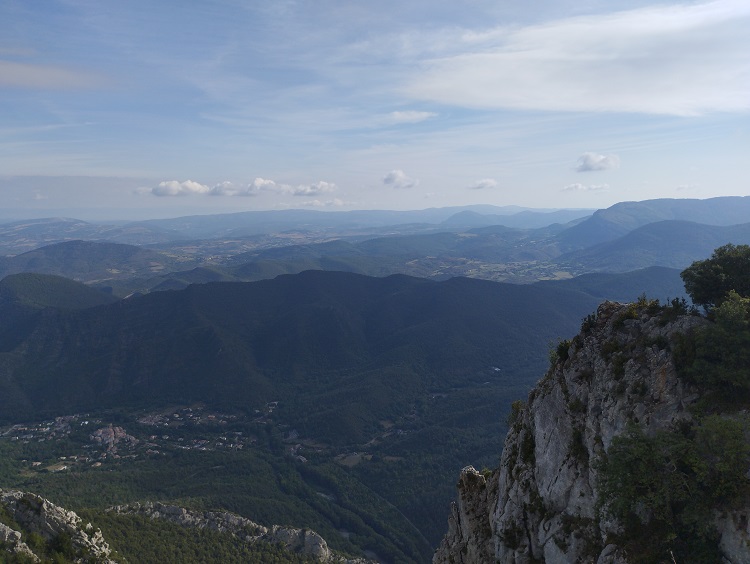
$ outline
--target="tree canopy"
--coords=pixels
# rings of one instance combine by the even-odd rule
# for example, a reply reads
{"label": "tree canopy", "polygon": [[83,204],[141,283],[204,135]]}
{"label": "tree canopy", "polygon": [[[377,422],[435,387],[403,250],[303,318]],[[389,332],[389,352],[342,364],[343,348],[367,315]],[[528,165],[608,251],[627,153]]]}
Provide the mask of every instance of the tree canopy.
{"label": "tree canopy", "polygon": [[695,262],[681,273],[685,286],[686,291],[695,303],[709,309],[719,305],[726,300],[729,292],[733,290],[743,297],[750,297],[750,246],[728,244],[714,250],[712,256],[708,259]]}

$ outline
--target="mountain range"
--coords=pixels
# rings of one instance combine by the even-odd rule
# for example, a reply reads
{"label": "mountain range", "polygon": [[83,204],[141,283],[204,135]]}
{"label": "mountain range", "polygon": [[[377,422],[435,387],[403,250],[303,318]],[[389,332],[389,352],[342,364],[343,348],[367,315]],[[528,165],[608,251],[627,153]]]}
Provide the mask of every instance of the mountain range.
{"label": "mountain range", "polygon": [[[262,212],[99,226],[69,219],[0,224],[0,242],[8,253],[0,259],[0,425],[61,418],[93,419],[130,426],[152,452],[137,463],[118,457],[106,472],[115,472],[127,491],[101,490],[112,503],[153,499],[229,509],[261,523],[313,524],[337,549],[378,553],[388,561],[426,561],[443,532],[456,471],[467,464],[495,466],[509,404],[526,393],[549,364],[558,342],[577,332],[583,319],[603,300],[632,301],[642,295],[663,300],[685,297],[679,271],[724,243],[750,243],[749,197],[706,200],[660,200],[618,204],[606,210],[546,210],[482,207],[404,212]],[[82,430],[79,439],[58,444],[0,442],[0,477],[14,487],[36,488],[82,509],[101,507],[102,498],[81,489],[81,474],[34,471],[27,461],[65,454],[63,448],[89,448]],[[184,409],[207,409],[256,447],[242,454],[204,454],[186,444],[231,444],[229,432],[201,426],[191,435],[172,424],[157,432],[146,422],[166,414],[179,422]],[[250,471],[233,468],[231,460],[242,460],[272,501],[246,484]],[[166,485],[184,466],[200,469],[184,476],[183,485]],[[215,488],[202,473],[221,473],[224,486]],[[86,479],[100,483],[98,474],[87,468]],[[337,539],[338,528],[350,535]]]}
{"label": "mountain range", "polygon": [[[12,256],[0,257],[0,276],[29,271],[61,275],[91,284],[123,297],[134,292],[183,288],[190,284],[214,281],[253,281],[310,270],[336,270],[381,277],[398,273],[439,280],[459,276],[525,283],[549,279],[562,279],[590,272],[623,272],[656,266],[682,269],[725,243],[744,244],[750,242],[750,224],[745,221],[749,198],[730,197],[707,200],[658,200],[622,203],[565,224],[554,223],[539,227],[513,227],[497,224],[466,228],[442,227],[438,224],[403,224],[386,227],[394,233],[387,236],[365,235],[329,226],[327,234],[306,231],[301,223],[297,231],[226,239],[180,239],[180,233],[196,234],[204,224],[214,230],[223,216],[174,220],[148,227],[170,233],[171,242],[138,247],[99,241],[64,241]],[[521,217],[559,219],[564,211],[479,214],[476,210],[464,210],[448,215],[451,211],[424,210],[423,217],[433,219],[471,217],[470,223],[504,221]],[[327,218],[333,214],[318,212],[311,215],[275,214],[259,226],[277,226],[272,217]],[[353,212],[337,222],[347,226],[356,221],[376,221],[364,212]],[[371,212],[380,220],[413,218],[405,212]],[[28,232],[7,241],[7,245],[29,244]],[[229,228],[252,216],[231,214]],[[52,222],[42,223],[45,234],[49,236]]]}

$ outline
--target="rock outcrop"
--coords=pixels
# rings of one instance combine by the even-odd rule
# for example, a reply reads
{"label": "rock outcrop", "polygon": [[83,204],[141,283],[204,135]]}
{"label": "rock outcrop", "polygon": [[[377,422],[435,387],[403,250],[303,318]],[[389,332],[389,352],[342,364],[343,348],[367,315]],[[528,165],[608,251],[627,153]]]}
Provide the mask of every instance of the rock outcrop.
{"label": "rock outcrop", "polygon": [[39,557],[22,539],[23,533],[34,533],[46,542],[54,544],[64,538],[70,541],[70,549],[76,560],[83,562],[114,563],[110,558],[111,550],[108,544],[102,537],[101,530],[93,528],[90,523],[83,525],[82,520],[76,513],[62,508],[35,494],[12,490],[0,490],[0,508],[13,523],[9,525],[0,524],[0,542],[6,552],[20,556],[24,556],[33,561],[40,561]]}
{"label": "rock outcrop", "polygon": [[[692,419],[688,407],[698,399],[697,391],[678,378],[670,349],[679,336],[706,321],[702,317],[675,314],[644,303],[625,305],[608,302],[601,305],[595,315],[585,321],[580,335],[558,347],[552,367],[530,394],[526,406],[514,405],[499,468],[485,477],[469,466],[460,473],[458,502],[453,503],[448,532],[434,556],[433,563],[553,563],[590,562],[599,564],[628,562],[624,550],[610,541],[622,526],[612,518],[604,518],[597,507],[597,461],[608,450],[614,438],[624,432],[629,424],[638,425],[647,436]],[[750,562],[747,512],[717,517],[716,526],[724,559],[730,562]]]}
{"label": "rock outcrop", "polygon": [[260,542],[279,543],[291,551],[311,557],[321,562],[347,564],[367,564],[365,559],[347,559],[331,551],[323,538],[310,529],[300,529],[275,525],[268,528],[231,512],[221,511],[197,511],[160,503],[147,502],[111,507],[108,511],[120,514],[140,515],[153,519],[162,519],[182,526],[210,530],[232,535],[248,543]]}

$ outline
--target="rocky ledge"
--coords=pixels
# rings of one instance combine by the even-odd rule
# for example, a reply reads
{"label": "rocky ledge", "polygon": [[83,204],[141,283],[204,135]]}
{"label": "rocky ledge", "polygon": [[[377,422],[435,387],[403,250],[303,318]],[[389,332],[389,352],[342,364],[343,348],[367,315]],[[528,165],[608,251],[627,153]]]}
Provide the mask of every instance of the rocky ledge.
{"label": "rocky ledge", "polygon": [[103,538],[100,530],[95,528],[89,523],[83,525],[82,520],[76,513],[60,507],[37,495],[25,492],[0,489],[0,510],[6,524],[0,523],[0,553],[2,560],[2,551],[37,562],[41,561],[39,555],[26,543],[21,540],[26,535],[36,534],[48,545],[70,551],[69,556],[81,562],[114,563],[110,558],[111,551],[109,545]]}
{"label": "rocky ledge", "polygon": [[108,511],[120,514],[145,516],[151,519],[162,519],[186,527],[205,529],[233,535],[247,543],[261,542],[280,543],[288,550],[311,557],[321,562],[347,564],[365,564],[369,561],[362,559],[348,559],[331,551],[323,538],[312,530],[287,527],[275,525],[268,528],[231,512],[221,511],[198,511],[167,504],[147,502],[111,507]]}

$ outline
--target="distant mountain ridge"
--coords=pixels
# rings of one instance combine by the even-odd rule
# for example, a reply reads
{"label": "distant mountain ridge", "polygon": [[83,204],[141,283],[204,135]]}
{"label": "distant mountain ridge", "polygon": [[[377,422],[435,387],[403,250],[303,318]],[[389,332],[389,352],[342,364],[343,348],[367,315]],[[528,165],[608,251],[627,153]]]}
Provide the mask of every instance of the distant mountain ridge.
{"label": "distant mountain ridge", "polygon": [[571,248],[583,248],[615,239],[643,225],[664,220],[680,220],[711,225],[720,225],[725,226],[746,223],[750,217],[750,196],[742,197],[719,197],[702,200],[696,199],[657,199],[638,202],[622,202],[605,209],[598,210],[588,219],[562,233],[559,237],[560,241]]}
{"label": "distant mountain ridge", "polygon": [[728,243],[739,244],[750,244],[750,223],[723,225],[706,225],[683,220],[667,220],[650,223],[634,229],[621,237],[560,256],[555,261],[562,265],[574,265],[578,268],[593,271],[624,272],[640,268],[646,265],[656,265],[682,269],[690,265],[693,261],[700,260],[710,255],[713,249]]}
{"label": "distant mountain ridge", "polygon": [[593,210],[562,210],[527,208],[515,206],[471,205],[466,206],[407,211],[375,210],[360,210],[340,212],[327,212],[316,210],[280,210],[239,212],[227,214],[189,216],[179,218],[98,224],[69,218],[45,218],[0,223],[0,254],[18,254],[38,247],[77,239],[102,242],[115,242],[138,245],[167,245],[171,243],[223,238],[249,238],[281,232],[318,233],[336,233],[341,237],[383,236],[389,231],[412,233],[445,229],[463,229],[481,225],[507,224],[516,227],[531,228],[548,225],[568,218],[590,215]]}
{"label": "distant mountain ridge", "polygon": [[[0,256],[0,277],[11,273],[30,272],[60,275],[103,288],[121,297],[135,293],[184,288],[190,284],[217,281],[253,281],[310,270],[344,271],[372,276],[386,276],[398,273],[437,280],[458,276],[522,283],[567,278],[591,272],[623,272],[657,266],[684,268],[725,243],[742,244],[749,241],[750,197],[729,197],[704,200],[656,200],[620,203],[586,217],[587,210],[542,211],[475,206],[400,212],[391,211],[323,212],[311,210],[290,210],[187,217],[164,221],[164,226],[137,224],[104,227],[66,219],[0,225],[0,245],[4,236],[13,237],[16,245],[30,245],[35,233],[45,239],[61,238],[65,240],[13,256]],[[149,246],[129,246],[102,240],[114,233],[149,238],[152,233],[167,242]],[[239,231],[280,229],[294,225],[293,231],[243,235]],[[98,237],[97,241],[67,240],[82,232]],[[223,232],[224,238],[175,240],[185,236],[212,236]],[[389,222],[428,220],[436,223],[389,223]]]}

